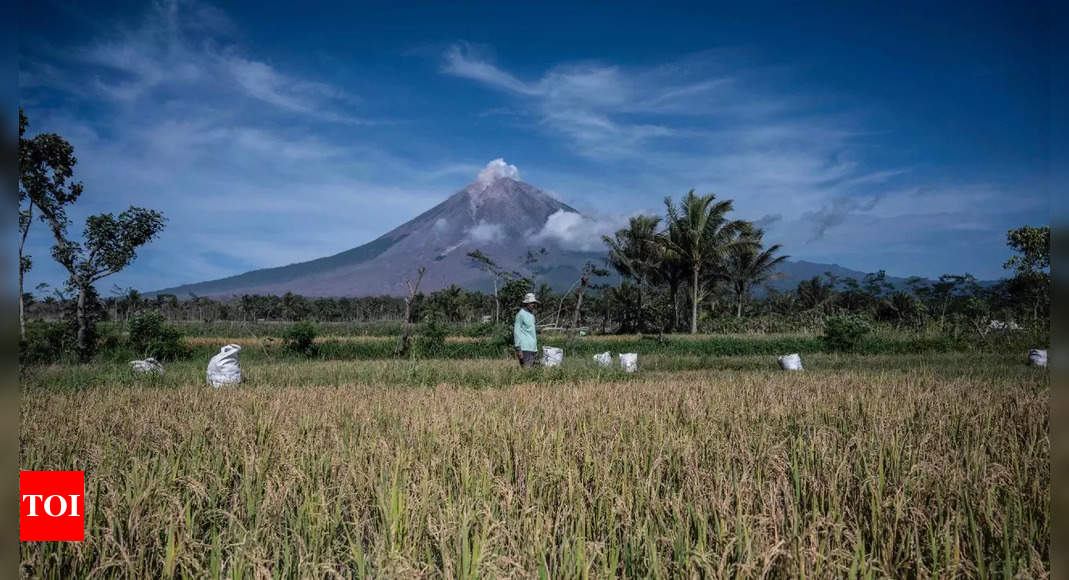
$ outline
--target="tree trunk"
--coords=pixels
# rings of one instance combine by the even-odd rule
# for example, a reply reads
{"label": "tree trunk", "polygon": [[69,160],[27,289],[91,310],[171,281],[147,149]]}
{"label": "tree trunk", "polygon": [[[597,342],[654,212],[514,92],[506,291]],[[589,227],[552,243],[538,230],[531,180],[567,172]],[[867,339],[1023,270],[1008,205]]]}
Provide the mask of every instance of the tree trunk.
{"label": "tree trunk", "polygon": [[669,282],[671,299],[673,311],[673,321],[672,332],[678,331],[679,327],[679,321],[680,315],[678,301],[678,297],[679,281],[674,279]]}
{"label": "tree trunk", "polygon": [[31,203],[28,209],[28,222],[26,228],[22,233],[18,250],[18,268],[19,272],[18,287],[19,319],[20,339],[25,339],[24,291],[24,275],[25,269],[23,266],[23,255],[25,242],[27,238],[30,223],[32,223],[33,213],[32,214],[33,204]]}
{"label": "tree trunk", "polygon": [[88,362],[90,353],[88,342],[88,323],[86,309],[86,290],[84,286],[80,286],[78,295],[76,312],[77,328],[77,347],[79,359],[83,362]]}
{"label": "tree trunk", "polygon": [[643,280],[636,280],[638,302],[636,316],[635,327],[637,332],[641,332],[645,330],[643,319],[644,321],[643,312],[644,305],[643,286]]}
{"label": "tree trunk", "polygon": [[580,286],[578,291],[577,300],[572,327],[574,332],[578,325],[580,316],[580,312],[584,294],[588,281],[588,277],[582,276]]}
{"label": "tree trunk", "polygon": [[409,292],[409,296],[405,300],[405,315],[401,343],[396,354],[400,356],[404,356],[408,354],[410,345],[410,338],[409,334],[411,319],[411,306],[425,272],[425,267],[420,267],[418,271],[418,276],[414,285],[410,280],[406,280]]}
{"label": "tree trunk", "polygon": [[494,322],[496,325],[499,321],[500,307],[500,302],[498,293],[498,289],[497,278],[494,276],[493,283],[495,306]]}
{"label": "tree trunk", "polygon": [[22,262],[21,249],[20,247],[19,264],[18,293],[19,315],[19,321],[20,339],[25,339],[25,324],[24,301],[24,273],[21,262]]}
{"label": "tree trunk", "polygon": [[736,317],[741,319],[745,299],[748,292],[744,287],[740,286],[737,290],[737,302]]}
{"label": "tree trunk", "polygon": [[699,290],[698,286],[699,280],[699,267],[693,267],[692,288],[692,312],[690,334],[697,334],[698,318],[698,300]]}

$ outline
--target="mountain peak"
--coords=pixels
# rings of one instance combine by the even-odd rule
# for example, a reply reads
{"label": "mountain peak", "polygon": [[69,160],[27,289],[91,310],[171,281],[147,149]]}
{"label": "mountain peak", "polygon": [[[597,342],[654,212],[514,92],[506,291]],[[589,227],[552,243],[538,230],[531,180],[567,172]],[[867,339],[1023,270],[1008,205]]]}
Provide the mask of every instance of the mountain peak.
{"label": "mountain peak", "polygon": [[[532,238],[542,231],[551,216],[559,212],[578,213],[575,209],[535,186],[519,180],[519,170],[497,158],[478,173],[476,181],[459,190],[439,204],[367,244],[327,257],[282,267],[254,271],[224,279],[180,287],[163,291],[183,294],[194,292],[199,295],[280,294],[289,291],[310,296],[343,296],[403,293],[404,277],[410,275],[410,269],[425,264],[428,268],[423,285],[425,292],[455,284],[469,286],[487,283],[485,274],[473,267],[466,253],[475,249],[486,251],[504,268],[518,268]],[[561,262],[553,265],[565,277],[580,271],[562,253]],[[538,244],[553,245],[550,240]]]}

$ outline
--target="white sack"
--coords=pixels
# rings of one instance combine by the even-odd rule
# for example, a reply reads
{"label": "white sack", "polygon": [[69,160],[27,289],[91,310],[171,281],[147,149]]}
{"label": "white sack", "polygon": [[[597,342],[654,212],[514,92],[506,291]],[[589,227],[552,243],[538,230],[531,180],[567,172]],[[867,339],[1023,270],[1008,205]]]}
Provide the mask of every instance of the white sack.
{"label": "white sack", "polygon": [[782,370],[795,371],[803,370],[802,360],[798,353],[793,353],[778,358]]}
{"label": "white sack", "polygon": [[594,362],[602,367],[612,367],[612,360],[611,353],[608,351],[593,355]]}
{"label": "white sack", "polygon": [[619,353],[619,362],[624,371],[630,373],[638,371],[638,357],[637,353]]}
{"label": "white sack", "polygon": [[1033,349],[1029,351],[1028,358],[1028,364],[1032,366],[1047,367],[1047,351],[1042,349]]}
{"label": "white sack", "polygon": [[543,352],[542,365],[546,367],[553,367],[558,366],[562,363],[563,355],[563,349],[555,347],[543,346]]}
{"label": "white sack", "polygon": [[133,371],[140,373],[162,373],[163,369],[162,365],[152,357],[141,360],[130,361],[130,364]]}
{"label": "white sack", "polygon": [[224,385],[240,383],[242,379],[242,375],[238,362],[238,353],[241,349],[241,346],[234,344],[230,344],[223,347],[220,352],[211,359],[207,368],[207,380],[210,385],[217,388]]}

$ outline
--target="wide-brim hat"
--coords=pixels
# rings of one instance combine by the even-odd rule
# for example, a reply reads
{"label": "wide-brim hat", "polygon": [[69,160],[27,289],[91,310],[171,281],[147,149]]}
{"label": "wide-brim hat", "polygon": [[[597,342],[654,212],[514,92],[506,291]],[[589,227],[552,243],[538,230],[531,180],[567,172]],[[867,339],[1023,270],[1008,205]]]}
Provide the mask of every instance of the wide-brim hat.
{"label": "wide-brim hat", "polygon": [[534,293],[527,293],[523,301],[523,304],[539,303],[539,301],[536,297]]}

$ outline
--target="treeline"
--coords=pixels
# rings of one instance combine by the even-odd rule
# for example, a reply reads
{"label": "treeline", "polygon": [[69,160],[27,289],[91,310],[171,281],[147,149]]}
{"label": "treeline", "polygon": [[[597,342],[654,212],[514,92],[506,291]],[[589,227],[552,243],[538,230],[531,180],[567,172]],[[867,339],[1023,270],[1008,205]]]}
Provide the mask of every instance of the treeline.
{"label": "treeline", "polygon": [[[993,330],[1008,330],[1027,325],[1045,325],[1050,317],[1049,264],[1031,259],[1028,251],[1021,251],[1008,264],[1017,274],[993,284],[982,284],[969,274],[945,275],[936,280],[913,278],[898,286],[891,284],[882,270],[859,279],[837,277],[829,273],[799,282],[793,290],[780,291],[762,280],[762,297],[739,299],[739,286],[728,282],[726,275],[701,289],[697,330],[705,332],[791,332],[820,330],[827,316],[850,314],[905,330],[925,330],[951,334],[974,333],[981,336]],[[224,300],[193,296],[158,295],[147,297],[132,289],[114,288],[109,297],[90,297],[93,312],[102,320],[126,322],[145,312],[156,312],[168,321],[248,323],[309,321],[339,323],[402,322],[406,303],[401,297],[309,298],[289,293],[281,296],[249,295]],[[670,286],[670,278],[655,271],[657,262],[646,259],[647,272],[637,270],[638,261],[628,257],[630,241],[613,247],[613,264],[624,279],[620,284],[608,287],[591,282],[576,317],[578,291],[558,292],[544,284],[534,290],[543,304],[538,316],[541,325],[565,329],[577,325],[591,331],[609,333],[671,332],[685,328],[680,315],[690,304],[690,293]],[[455,286],[426,294],[417,293],[412,301],[413,322],[439,321],[455,326],[507,322],[532,282],[527,277],[505,280],[496,296]],[[74,298],[56,294],[36,297],[28,293],[24,298],[30,319],[62,320],[75,306]],[[1024,231],[1050,237],[1048,228],[1024,228],[1009,232],[1010,239],[1019,239]],[[617,232],[616,240],[635,240],[634,229]],[[506,307],[494,321],[498,301]],[[758,246],[753,251],[759,254],[769,251]]]}

